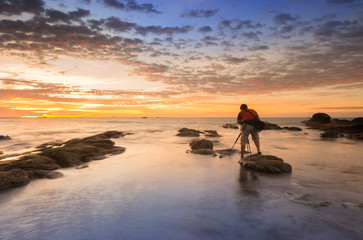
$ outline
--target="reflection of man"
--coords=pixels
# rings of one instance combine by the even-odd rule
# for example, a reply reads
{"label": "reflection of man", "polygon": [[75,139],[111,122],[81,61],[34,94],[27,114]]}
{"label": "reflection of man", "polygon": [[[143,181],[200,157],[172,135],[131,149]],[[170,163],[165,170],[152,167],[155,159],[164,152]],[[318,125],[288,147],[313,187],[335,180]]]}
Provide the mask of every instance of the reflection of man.
{"label": "reflection of man", "polygon": [[243,103],[240,107],[241,110],[237,118],[237,123],[241,124],[242,125],[241,144],[241,160],[243,160],[244,153],[246,144],[248,143],[248,136],[251,134],[254,142],[257,149],[258,154],[261,154],[260,147],[259,136],[258,132],[253,125],[249,124],[250,121],[254,119],[259,119],[259,117],[256,111],[252,109],[248,109],[247,105]]}

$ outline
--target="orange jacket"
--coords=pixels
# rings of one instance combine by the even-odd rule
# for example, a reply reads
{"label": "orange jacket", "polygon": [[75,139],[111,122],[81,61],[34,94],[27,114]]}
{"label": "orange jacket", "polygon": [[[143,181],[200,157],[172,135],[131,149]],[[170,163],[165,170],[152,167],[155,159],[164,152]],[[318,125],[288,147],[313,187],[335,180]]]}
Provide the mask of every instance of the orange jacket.
{"label": "orange jacket", "polygon": [[[242,123],[246,121],[247,120],[252,120],[256,117],[258,120],[259,118],[258,114],[255,110],[251,109],[247,109],[248,111],[243,110],[242,109],[238,115],[237,120],[237,122],[241,121]],[[252,113],[255,117],[254,117],[250,114]],[[251,113],[247,112],[250,111]]]}

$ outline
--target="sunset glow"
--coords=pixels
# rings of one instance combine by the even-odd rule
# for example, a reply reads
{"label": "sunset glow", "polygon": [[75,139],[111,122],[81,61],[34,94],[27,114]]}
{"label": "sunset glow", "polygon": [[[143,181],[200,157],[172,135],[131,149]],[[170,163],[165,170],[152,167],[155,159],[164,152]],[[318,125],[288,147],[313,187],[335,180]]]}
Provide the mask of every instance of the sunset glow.
{"label": "sunset glow", "polygon": [[363,0],[256,1],[178,0],[174,1],[148,0],[71,0],[54,1],[34,0],[0,0],[0,117],[144,117],[230,117],[236,115],[241,103],[246,103],[265,117],[279,116],[294,117],[308,116],[317,112],[325,112],[335,117],[357,117],[363,115]]}

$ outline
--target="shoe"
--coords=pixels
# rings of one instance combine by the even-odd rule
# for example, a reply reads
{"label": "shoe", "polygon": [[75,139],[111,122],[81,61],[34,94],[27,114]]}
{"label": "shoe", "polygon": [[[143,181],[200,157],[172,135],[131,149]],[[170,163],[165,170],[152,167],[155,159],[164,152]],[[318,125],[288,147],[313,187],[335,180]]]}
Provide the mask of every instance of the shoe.
{"label": "shoe", "polygon": [[256,153],[259,155],[262,155],[262,153],[260,152]]}

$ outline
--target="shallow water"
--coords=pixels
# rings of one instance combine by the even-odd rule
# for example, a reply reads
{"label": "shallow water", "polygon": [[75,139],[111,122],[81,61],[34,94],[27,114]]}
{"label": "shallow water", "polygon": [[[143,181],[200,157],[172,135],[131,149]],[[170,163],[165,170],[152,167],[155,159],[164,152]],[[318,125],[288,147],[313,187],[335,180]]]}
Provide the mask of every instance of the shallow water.
{"label": "shallow water", "polygon": [[[106,119],[0,119],[0,134],[12,136],[13,140],[0,142],[0,150],[8,154],[31,150],[45,142],[88,136],[110,130],[116,130],[135,133],[118,139],[113,139],[118,146],[126,147],[126,153],[90,163],[88,168],[77,170],[73,168],[62,169],[63,178],[52,180],[36,180],[26,186],[0,193],[0,239],[195,239],[363,239],[363,207],[357,205],[363,202],[363,163],[361,158],[363,142],[341,139],[334,141],[323,141],[319,139],[319,131],[307,129],[301,124],[301,119],[263,119],[284,126],[301,126],[304,132],[264,131],[260,134],[263,154],[272,154],[280,157],[293,166],[292,174],[274,176],[246,171],[236,163],[240,159],[238,154],[222,158],[189,154],[189,141],[193,138],[183,138],[175,136],[179,128],[186,127],[202,130],[217,130],[223,137],[216,139],[221,142],[215,145],[215,149],[226,149],[231,147],[238,135],[238,130],[221,128],[224,123],[235,123],[233,118],[161,118],[135,119],[111,118]],[[314,206],[323,202],[329,202],[326,207]],[[252,152],[256,148],[251,144]]]}

